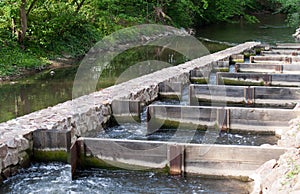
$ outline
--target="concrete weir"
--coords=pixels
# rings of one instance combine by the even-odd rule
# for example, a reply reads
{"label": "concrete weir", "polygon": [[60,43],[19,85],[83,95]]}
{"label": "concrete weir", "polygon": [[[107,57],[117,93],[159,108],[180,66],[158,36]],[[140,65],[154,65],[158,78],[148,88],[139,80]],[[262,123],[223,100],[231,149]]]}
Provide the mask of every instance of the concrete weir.
{"label": "concrete weir", "polygon": [[296,74],[300,73],[300,66],[296,64],[269,63],[239,63],[235,64],[235,72],[253,72],[272,73],[277,73],[292,74]]}
{"label": "concrete weir", "polygon": [[273,159],[278,159],[280,155],[284,153],[287,149],[275,147],[239,146],[202,144],[189,144],[169,142],[128,140],[105,139],[93,138],[79,138],[72,147],[72,162],[72,176],[76,177],[76,169],[91,167],[100,167],[121,168],[139,170],[154,170],[164,172],[168,172],[174,175],[180,175],[185,173],[190,174],[197,174],[209,176],[230,177],[249,181],[249,177],[258,168],[267,161]]}
{"label": "concrete weir", "polygon": [[256,73],[228,73],[218,72],[216,75],[217,85],[223,85],[221,84],[230,85],[237,85],[268,86],[282,86],[299,87],[300,85],[300,75],[298,74],[278,74]]}
{"label": "concrete weir", "polygon": [[[48,161],[49,156],[55,160],[66,160],[69,143],[64,143],[67,138],[62,138],[62,142],[58,141],[60,135],[55,135],[56,133],[71,134],[71,141],[75,141],[75,136],[82,136],[91,135],[95,132],[102,130],[110,120],[113,113],[112,104],[112,100],[135,100],[144,104],[148,104],[158,97],[158,85],[161,83],[180,82],[184,83],[189,82],[189,72],[197,68],[212,69],[213,64],[228,57],[233,54],[237,54],[260,44],[256,42],[248,42],[214,54],[196,59],[174,67],[167,68],[157,72],[131,80],[127,82],[69,101],[8,121],[0,124],[0,172],[1,174],[0,181],[16,173],[18,169],[26,165],[34,158],[38,158]],[[119,112],[114,112],[117,117]],[[43,153],[40,157],[38,153]],[[61,153],[64,153],[63,158]]]}
{"label": "concrete weir", "polygon": [[282,109],[270,109],[252,108],[230,107],[225,108],[221,107],[193,106],[163,105],[150,105],[148,108],[147,118],[148,122],[147,125],[148,135],[161,129],[174,128],[201,130],[215,129],[216,131],[221,130],[228,130],[236,132],[253,132],[263,134],[275,134],[277,130],[287,129],[290,120],[298,116],[298,110]]}
{"label": "concrete weir", "polygon": [[191,106],[204,105],[220,105],[235,106],[259,107],[288,108],[294,108],[298,102],[300,98],[300,89],[293,87],[276,87],[254,86],[246,86],[212,85],[203,85],[191,84],[189,88],[189,101]]}
{"label": "concrete weir", "polygon": [[284,64],[299,63],[300,61],[300,57],[296,56],[283,56],[273,55],[269,55],[267,56],[250,56],[250,63],[256,63],[265,62],[269,62],[273,63],[274,61],[281,62],[286,63]]}

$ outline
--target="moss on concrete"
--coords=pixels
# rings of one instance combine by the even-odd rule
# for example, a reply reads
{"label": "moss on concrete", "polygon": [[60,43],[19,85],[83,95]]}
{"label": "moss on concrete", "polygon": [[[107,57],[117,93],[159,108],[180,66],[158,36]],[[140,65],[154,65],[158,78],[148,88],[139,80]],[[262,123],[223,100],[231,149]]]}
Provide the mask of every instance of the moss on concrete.
{"label": "moss on concrete", "polygon": [[233,59],[232,62],[237,63],[244,63],[244,60],[242,59]]}
{"label": "moss on concrete", "polygon": [[208,84],[208,79],[204,78],[197,78],[193,77],[192,79],[191,77],[191,82],[195,84]]}
{"label": "moss on concrete", "polygon": [[143,171],[148,172],[148,171],[166,174],[169,174],[170,170],[169,166],[166,163],[165,167],[161,168],[162,169],[156,168],[150,168],[142,166],[136,165],[126,164],[121,162],[113,161],[106,161],[98,158],[94,156],[81,156],[80,159],[80,164],[81,168],[98,168],[114,170],[122,169],[126,169],[130,170],[130,169],[134,170],[138,169],[141,171]]}
{"label": "moss on concrete", "polygon": [[67,163],[69,160],[69,153],[64,150],[33,150],[33,160],[40,162],[49,162],[53,161],[58,162],[62,162]]}
{"label": "moss on concrete", "polygon": [[141,121],[140,116],[138,115],[127,115],[129,116],[125,115],[127,116],[123,115],[125,116],[114,116],[114,122],[117,124],[127,123],[136,122],[140,123]]}
{"label": "moss on concrete", "polygon": [[177,95],[178,94],[159,94],[158,98],[161,99],[162,99],[177,100],[178,102],[181,98],[181,94]]}
{"label": "moss on concrete", "polygon": [[160,129],[176,129],[180,127],[180,128],[185,129],[194,129],[204,131],[208,129],[208,126],[206,125],[202,125],[189,122],[185,122],[173,120],[166,119],[166,120],[155,118],[151,121],[151,125],[158,126],[160,126]]}
{"label": "moss on concrete", "polygon": [[217,67],[216,72],[229,72],[229,68],[218,68]]}
{"label": "moss on concrete", "polygon": [[259,82],[254,82],[241,80],[235,79],[237,80],[223,78],[223,83],[226,85],[235,85],[250,86],[264,86],[264,82],[263,81]]}

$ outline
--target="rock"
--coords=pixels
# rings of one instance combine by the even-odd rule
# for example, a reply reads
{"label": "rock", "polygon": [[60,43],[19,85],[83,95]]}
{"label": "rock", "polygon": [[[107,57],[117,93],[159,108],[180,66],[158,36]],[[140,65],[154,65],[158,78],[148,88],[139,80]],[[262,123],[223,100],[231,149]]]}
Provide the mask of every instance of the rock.
{"label": "rock", "polygon": [[30,164],[30,156],[25,152],[23,152],[19,154],[19,164],[21,168],[25,168],[29,166]]}
{"label": "rock", "polygon": [[8,147],[9,148],[13,148],[13,149],[17,148],[18,144],[15,138],[11,138],[13,139],[8,140],[6,143]]}
{"label": "rock", "polygon": [[19,161],[18,154],[19,153],[14,153],[11,151],[9,151],[5,158],[3,160],[3,167],[6,168],[11,165],[17,165]]}
{"label": "rock", "polygon": [[8,149],[7,145],[3,144],[1,145],[0,146],[0,159],[3,158],[5,158],[6,154],[7,156]]}
{"label": "rock", "polygon": [[[2,168],[2,159],[0,157],[0,174],[1,176]],[[0,182],[1,184],[1,180]]]}
{"label": "rock", "polygon": [[300,132],[298,132],[296,136],[295,147],[300,148]]}
{"label": "rock", "polygon": [[10,177],[11,173],[11,169],[9,168],[5,168],[7,169],[3,170],[2,175],[3,173],[4,178],[6,178],[6,179]]}
{"label": "rock", "polygon": [[296,29],[296,31],[293,35],[293,36],[296,40],[300,41],[300,28]]}

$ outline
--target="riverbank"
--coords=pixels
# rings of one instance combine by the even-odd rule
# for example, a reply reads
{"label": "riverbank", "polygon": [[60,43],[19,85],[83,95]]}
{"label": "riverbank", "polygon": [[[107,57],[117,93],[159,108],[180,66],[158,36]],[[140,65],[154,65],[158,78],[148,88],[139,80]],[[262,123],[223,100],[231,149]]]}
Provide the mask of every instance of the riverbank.
{"label": "riverbank", "polygon": [[285,153],[277,160],[274,159],[267,162],[258,169],[256,171],[252,178],[255,180],[255,187],[253,193],[262,193],[266,194],[279,193],[285,194],[286,193],[295,194],[300,192],[300,137],[300,116],[290,121],[290,125],[288,129],[284,131],[280,134],[281,138],[278,142],[278,145],[283,147],[291,149]]}
{"label": "riverbank", "polygon": [[[15,81],[31,76],[32,76],[53,70],[61,68],[67,68],[77,66],[79,65],[84,56],[70,57],[72,56],[61,56],[54,59],[51,59],[47,60],[47,63],[42,63],[38,65],[34,68],[27,69],[23,67],[18,69],[16,72],[10,75],[1,75],[0,73],[0,83]],[[230,45],[212,41],[210,40],[206,40],[200,39],[200,42],[207,48],[210,53],[214,53],[225,49],[230,47],[234,45],[234,44]]]}

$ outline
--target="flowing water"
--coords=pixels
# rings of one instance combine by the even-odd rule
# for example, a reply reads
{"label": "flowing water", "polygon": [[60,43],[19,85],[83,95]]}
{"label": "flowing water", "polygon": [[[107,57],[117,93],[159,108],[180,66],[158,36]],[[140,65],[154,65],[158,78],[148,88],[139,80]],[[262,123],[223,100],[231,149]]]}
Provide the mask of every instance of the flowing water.
{"label": "flowing water", "polygon": [[81,171],[79,177],[73,181],[70,178],[70,166],[65,164],[57,163],[52,163],[48,164],[34,164],[29,168],[24,170],[19,174],[7,180],[4,185],[0,187],[0,193],[8,193],[17,194],[24,193],[28,194],[39,193],[62,193],[67,194],[84,193],[88,194],[125,193],[143,193],[147,194],[166,193],[187,193],[191,194],[195,193],[240,193],[238,194],[247,193],[248,184],[235,180],[219,179],[215,179],[212,181],[209,179],[197,176],[179,177],[172,177],[164,174],[149,172],[144,172],[120,170],[93,169]]}
{"label": "flowing water", "polygon": [[[82,171],[77,180],[71,182],[70,175],[70,166],[65,164],[57,163],[49,164],[34,164],[29,168],[24,170],[19,174],[7,180],[0,188],[0,193],[247,193],[245,184],[238,181],[228,180],[216,180],[206,179],[202,177],[171,177],[166,175],[149,172],[142,172],[119,170],[110,171],[101,169],[94,169]],[[72,98],[72,93],[73,81],[76,73],[77,67],[70,67],[72,68],[54,70],[55,74],[51,76],[49,72],[40,74],[14,82],[0,83],[0,122],[1,122],[68,100]],[[294,30],[287,27],[284,22],[284,16],[280,15],[259,17],[262,23],[256,24],[237,23],[231,24],[220,24],[203,27],[197,29],[197,36],[217,42],[226,42],[235,44],[250,40],[255,40],[267,43],[286,42],[293,42],[292,34]],[[167,50],[163,53],[158,55],[155,48],[146,49],[144,48],[140,50],[135,50],[125,54],[127,58],[105,70],[98,83],[96,90],[110,86],[114,84],[120,74],[130,66],[140,61],[144,61],[146,56],[148,60],[152,59],[169,62],[173,65],[186,61],[186,59],[182,56]],[[171,139],[178,141],[190,141],[196,143],[200,143],[204,141],[205,136],[200,132],[184,136],[183,131],[179,130],[168,133],[157,133],[149,136],[145,136],[145,132],[142,125],[135,126],[131,124],[131,126],[117,126],[114,131],[110,129],[98,136],[116,138],[159,140],[167,141]],[[253,145],[260,145],[263,143],[272,143],[273,140],[269,141],[262,136],[255,136],[223,133],[225,134],[218,134],[217,143],[224,144]],[[208,48],[216,50],[225,47],[222,45],[205,43]],[[155,102],[158,103],[180,103],[185,106],[187,99],[180,102]],[[140,54],[134,56],[135,51]],[[130,61],[125,64],[124,61]],[[172,59],[170,62],[170,55]]]}

